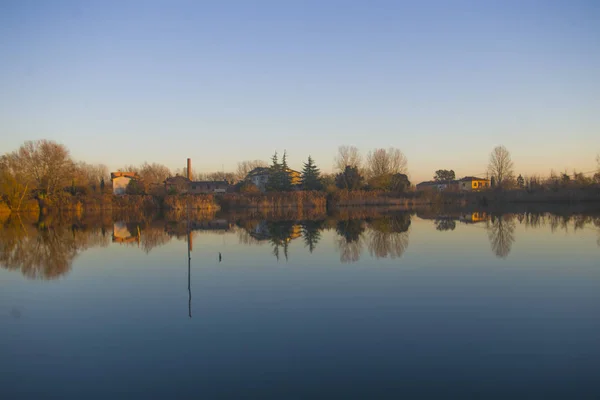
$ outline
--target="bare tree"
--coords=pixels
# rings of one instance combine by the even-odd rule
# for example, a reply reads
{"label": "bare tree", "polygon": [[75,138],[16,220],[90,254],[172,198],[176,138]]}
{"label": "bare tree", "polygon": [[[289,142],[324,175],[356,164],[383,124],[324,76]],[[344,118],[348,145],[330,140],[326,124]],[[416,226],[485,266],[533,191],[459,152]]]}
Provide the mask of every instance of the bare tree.
{"label": "bare tree", "polygon": [[337,171],[343,172],[347,166],[354,167],[360,169],[361,163],[361,156],[359,150],[354,146],[347,146],[346,145],[338,147],[338,154],[334,161],[334,166]]}
{"label": "bare tree", "polygon": [[268,165],[265,161],[259,160],[248,160],[246,161],[238,162],[237,166],[237,170],[235,176],[238,181],[241,181],[245,179],[249,172],[256,168],[261,167],[268,167]]}
{"label": "bare tree", "polygon": [[74,172],[74,164],[71,158],[68,150],[64,145],[48,140],[40,140],[36,141],[26,141],[18,150],[4,156],[4,160],[17,174],[22,176],[27,181],[31,181],[36,188],[44,191],[50,195],[61,189],[71,180]]}
{"label": "bare tree", "polygon": [[367,167],[369,178],[387,175],[391,175],[399,173],[406,174],[407,168],[407,160],[404,154],[398,149],[391,147],[387,150],[382,148],[371,151],[367,156]]}
{"label": "bare tree", "polygon": [[89,164],[85,162],[81,161],[76,163],[74,170],[74,177],[73,177],[78,185],[85,185],[95,187],[99,185],[102,179],[108,180],[108,167],[103,164]]}
{"label": "bare tree", "polygon": [[140,170],[140,168],[132,164],[128,164],[130,165],[126,165],[118,169],[119,172],[133,172],[139,174]]}
{"label": "bare tree", "polygon": [[490,155],[490,159],[488,168],[490,175],[494,178],[497,185],[501,186],[511,181],[513,177],[513,163],[509,151],[503,146],[496,146]]}
{"label": "bare tree", "polygon": [[226,181],[230,182],[234,181],[235,177],[234,173],[230,172],[216,171],[218,172],[207,173],[206,176],[206,180],[211,181]]}
{"label": "bare tree", "polygon": [[157,163],[148,164],[146,161],[137,171],[131,171],[136,172],[140,175],[141,180],[147,185],[152,184],[159,184],[165,181],[169,177],[171,176],[171,172],[169,168],[164,165]]}

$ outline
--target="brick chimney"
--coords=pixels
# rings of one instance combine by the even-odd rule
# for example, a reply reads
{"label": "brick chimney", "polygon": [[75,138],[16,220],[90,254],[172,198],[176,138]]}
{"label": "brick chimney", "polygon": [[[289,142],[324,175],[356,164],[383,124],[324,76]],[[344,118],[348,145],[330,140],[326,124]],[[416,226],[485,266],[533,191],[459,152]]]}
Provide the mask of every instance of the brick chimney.
{"label": "brick chimney", "polygon": [[191,163],[191,159],[189,158],[187,158],[187,178],[190,180],[192,180],[192,174]]}

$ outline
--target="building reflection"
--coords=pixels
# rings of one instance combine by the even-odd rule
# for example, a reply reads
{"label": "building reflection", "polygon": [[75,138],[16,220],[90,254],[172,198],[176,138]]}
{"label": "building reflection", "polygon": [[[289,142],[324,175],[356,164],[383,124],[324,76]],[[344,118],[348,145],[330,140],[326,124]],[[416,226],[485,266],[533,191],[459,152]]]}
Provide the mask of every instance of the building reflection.
{"label": "building reflection", "polygon": [[[113,228],[113,232],[112,239],[113,243],[137,243],[139,246],[140,238],[140,234],[139,225],[134,228],[130,229],[124,221],[114,222]],[[134,229],[135,235],[130,232]]]}

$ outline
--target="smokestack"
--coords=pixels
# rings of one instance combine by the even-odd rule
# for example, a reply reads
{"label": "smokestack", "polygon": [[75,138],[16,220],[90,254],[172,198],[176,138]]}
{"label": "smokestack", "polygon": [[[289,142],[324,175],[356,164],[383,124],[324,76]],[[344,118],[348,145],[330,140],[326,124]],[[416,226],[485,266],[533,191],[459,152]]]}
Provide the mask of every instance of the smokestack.
{"label": "smokestack", "polygon": [[187,178],[190,180],[192,180],[191,160],[190,158],[187,158]]}

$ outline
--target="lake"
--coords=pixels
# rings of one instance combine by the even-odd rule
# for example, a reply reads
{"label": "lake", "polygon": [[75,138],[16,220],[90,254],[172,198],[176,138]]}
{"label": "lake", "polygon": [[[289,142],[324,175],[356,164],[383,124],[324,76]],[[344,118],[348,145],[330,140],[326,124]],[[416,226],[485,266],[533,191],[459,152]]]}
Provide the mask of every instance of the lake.
{"label": "lake", "polygon": [[489,213],[484,210],[437,213],[431,210],[409,212],[354,210],[328,215],[220,215],[174,219],[158,217],[11,217],[2,222],[0,238],[0,398],[272,398],[285,399],[308,398],[600,398],[600,212],[537,212]]}

